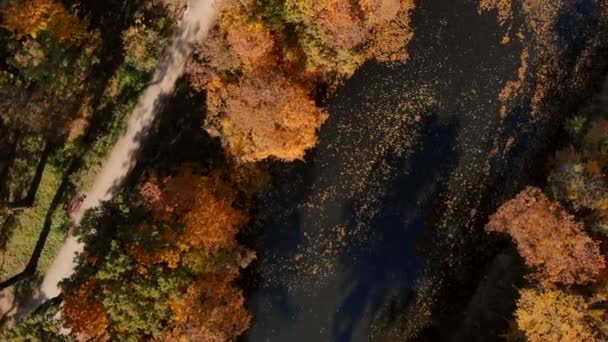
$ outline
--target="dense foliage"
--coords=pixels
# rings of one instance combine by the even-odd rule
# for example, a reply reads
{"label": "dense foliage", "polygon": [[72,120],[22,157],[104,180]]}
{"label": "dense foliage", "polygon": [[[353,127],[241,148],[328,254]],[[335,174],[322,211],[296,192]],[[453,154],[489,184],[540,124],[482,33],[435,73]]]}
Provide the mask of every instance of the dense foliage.
{"label": "dense foliage", "polygon": [[210,134],[220,137],[229,152],[240,162],[251,162],[273,157],[288,161],[303,158],[305,151],[316,144],[316,131],[327,118],[327,113],[317,103],[316,90],[320,84],[333,84],[350,75],[364,62],[371,58],[392,62],[403,61],[407,58],[406,47],[412,34],[409,28],[409,12],[414,6],[410,0],[356,1],[337,0],[327,1],[286,1],[236,0],[227,2],[221,13],[219,22],[206,41],[199,46],[188,68],[193,86],[207,89],[207,115],[204,127]]}
{"label": "dense foliage", "polygon": [[569,135],[569,145],[557,152],[551,163],[546,191],[553,199],[548,198],[540,189],[529,187],[499,208],[485,228],[489,231],[506,233],[511,236],[531,272],[529,276],[530,286],[521,290],[515,313],[516,326],[528,341],[605,341],[608,337],[608,274],[605,270],[607,259],[606,244],[608,240],[608,187],[606,182],[608,161],[608,125],[605,119],[598,115],[574,116],[565,124],[565,130]]}
{"label": "dense foliage", "polygon": [[[60,246],[70,225],[68,205],[76,189],[85,190],[122,130],[126,119],[163,53],[173,26],[162,7],[150,4],[143,6],[120,0],[108,2],[98,7],[82,1],[28,0],[20,1],[8,0],[0,3],[0,176],[3,180],[0,186],[1,267],[0,276],[2,280],[32,277],[46,269]],[[117,5],[124,13],[119,16],[105,14]]]}
{"label": "dense foliage", "polygon": [[110,242],[100,245],[90,244],[81,260],[80,270],[65,287],[66,301],[63,308],[66,326],[78,333],[93,338],[105,338],[136,341],[142,338],[155,338],[160,340],[223,341],[229,340],[241,334],[249,325],[250,316],[245,309],[242,292],[234,283],[239,271],[253,259],[253,252],[238,245],[235,234],[247,221],[246,212],[234,206],[236,195],[231,186],[220,179],[219,175],[204,177],[188,167],[172,176],[161,179],[150,178],[142,184],[138,193],[117,201],[112,209],[89,216],[81,228],[89,240],[96,240],[99,234],[115,235]]}
{"label": "dense foliage", "polygon": [[0,104],[0,114],[3,124],[18,130],[37,133],[55,141],[62,138],[68,132],[71,121],[79,114],[80,101],[86,89],[86,79],[91,69],[98,61],[95,50],[99,43],[96,31],[89,31],[87,22],[67,10],[61,2],[50,0],[33,0],[13,3],[1,11],[3,20],[0,26],[6,32],[1,32],[6,43],[1,52],[6,64],[0,70],[0,94],[4,99]]}
{"label": "dense foliage", "polygon": [[56,342],[71,341],[70,337],[59,334],[61,327],[61,323],[57,318],[57,314],[59,310],[59,301],[51,301],[41,308],[33,315],[29,317],[12,329],[4,329],[0,334],[0,339],[4,341],[19,342],[35,342],[58,341]]}
{"label": "dense foliage", "polygon": [[534,278],[542,283],[587,284],[595,280],[599,274],[605,267],[604,257],[600,254],[599,243],[591,239],[585,232],[582,224],[575,221],[573,216],[566,213],[559,203],[552,202],[544,195],[540,189],[528,187],[513,199],[506,203],[491,217],[486,230],[507,233],[512,237],[516,244],[519,252],[524,258],[528,266],[535,271]]}

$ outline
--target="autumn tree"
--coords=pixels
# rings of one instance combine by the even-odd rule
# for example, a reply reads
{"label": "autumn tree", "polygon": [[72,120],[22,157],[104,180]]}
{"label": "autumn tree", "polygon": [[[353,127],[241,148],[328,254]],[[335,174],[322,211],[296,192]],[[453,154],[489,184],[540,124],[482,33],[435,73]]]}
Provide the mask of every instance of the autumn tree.
{"label": "autumn tree", "polygon": [[553,196],[574,209],[588,208],[589,209],[602,209],[604,200],[608,198],[608,187],[601,171],[601,167],[599,162],[593,159],[585,159],[584,155],[573,148],[569,148],[557,152],[554,159],[552,168],[548,176],[548,189]]}
{"label": "autumn tree", "polygon": [[[319,74],[326,78],[349,76],[368,58],[377,58],[384,61],[395,61],[405,57],[403,50],[412,35],[409,29],[409,11],[415,7],[412,0],[353,1],[345,0],[308,0],[304,1],[288,0],[286,1],[270,1],[254,5],[245,2],[252,15],[261,17],[272,30],[286,36],[284,41],[289,41],[295,33],[298,44],[290,45],[286,43],[287,58],[291,55],[304,55],[306,72]],[[294,48],[301,52],[294,52]]]}
{"label": "autumn tree", "polygon": [[573,216],[568,214],[560,204],[550,201],[539,188],[528,187],[514,198],[501,206],[491,218],[485,229],[490,232],[497,232],[509,234],[517,246],[520,255],[524,258],[526,263],[534,272],[532,277],[542,283],[587,284],[594,281],[605,265],[604,257],[600,253],[599,244],[591,239],[585,232],[581,223],[575,221]]}
{"label": "autumn tree", "polygon": [[80,18],[66,9],[62,2],[54,0],[25,0],[23,1],[10,1],[9,5],[0,10],[2,31],[9,43],[2,47],[4,66],[0,72],[0,119],[13,129],[33,133],[37,133],[54,142],[62,140],[68,133],[75,118],[83,113],[88,104],[84,104],[81,96],[86,90],[86,80],[91,69],[98,61],[95,55],[98,34],[88,31],[88,21]]}
{"label": "autumn tree", "polygon": [[204,127],[211,135],[220,137],[229,152],[241,163],[252,162],[272,157],[288,161],[302,158],[307,150],[317,144],[316,131],[326,119],[327,113],[316,105],[315,87],[322,83],[333,87],[346,77],[352,75],[359,66],[371,57],[383,61],[404,61],[407,56],[406,47],[412,35],[409,25],[409,13],[415,6],[412,0],[351,1],[347,0],[271,0],[265,1],[241,0],[230,2],[222,9],[218,23],[211,31],[207,40],[195,48],[194,57],[186,68],[194,88],[207,91],[208,110]]}
{"label": "autumn tree", "polygon": [[195,45],[192,57],[187,63],[185,68],[191,84],[194,89],[201,92],[205,91],[210,81],[215,78],[228,78],[232,75],[239,73],[242,66],[242,61],[231,48],[226,38],[226,31],[217,25],[210,29],[207,38],[199,44]]}
{"label": "autumn tree", "polygon": [[317,140],[316,131],[328,117],[326,111],[316,106],[305,87],[289,79],[281,73],[273,69],[259,69],[248,74],[237,84],[225,84],[218,80],[210,86],[208,97],[209,115],[204,126],[211,134],[222,138],[226,147],[239,162],[248,162],[261,160],[272,156],[288,161],[303,158],[305,151],[315,145]]}
{"label": "autumn tree", "polygon": [[162,264],[170,269],[174,269],[178,267],[181,259],[181,254],[188,249],[188,245],[181,237],[182,230],[178,225],[174,224],[144,221],[136,225],[131,233],[125,240],[125,248],[128,254],[135,259],[137,263],[145,267]]}
{"label": "autumn tree", "polygon": [[98,282],[94,280],[86,280],[76,289],[67,293],[64,289],[64,301],[62,305],[62,315],[65,322],[65,326],[74,332],[86,337],[94,339],[99,338],[105,334],[108,326],[108,320],[104,308],[99,300],[94,296],[100,291]]}
{"label": "autumn tree", "polygon": [[192,168],[185,166],[176,171],[175,175],[158,180],[153,178],[146,180],[140,188],[140,195],[146,208],[150,210],[153,219],[157,221],[175,221],[189,211],[194,203],[197,194],[200,188],[201,177],[195,173]]}
{"label": "autumn tree", "polygon": [[227,188],[216,177],[207,177],[202,179],[199,193],[197,195],[195,203],[191,211],[184,215],[182,221],[185,227],[184,232],[184,239],[188,244],[197,249],[214,250],[220,248],[228,248],[236,246],[236,236],[239,230],[248,220],[247,214],[243,211],[234,207],[236,195],[231,189]]}
{"label": "autumn tree", "polygon": [[515,314],[518,327],[525,335],[528,341],[533,342],[557,341],[570,342],[585,342],[606,341],[598,333],[589,318],[589,306],[584,297],[559,290],[547,290],[525,289],[520,292]]}
{"label": "autumn tree", "polygon": [[[163,178],[151,177],[136,191],[122,194],[115,199],[116,210],[96,211],[84,218],[83,224],[91,230],[104,231],[110,224],[115,232],[103,247],[89,250],[89,244],[81,259],[79,272],[65,285],[70,287],[64,291],[68,299],[63,309],[66,325],[86,338],[98,336],[112,340],[159,340],[224,341],[233,340],[249,326],[250,316],[245,307],[243,295],[235,282],[238,273],[256,257],[254,252],[238,244],[235,236],[248,219],[245,211],[236,207],[237,194],[232,185],[221,179],[221,173],[217,171],[205,178],[186,165],[178,169],[175,175]],[[97,217],[105,213],[112,217],[107,218]],[[98,243],[99,235],[91,241]]]}
{"label": "autumn tree", "polygon": [[88,25],[87,21],[80,19],[73,14],[69,13],[61,2],[54,0],[26,0],[16,2],[1,11],[3,18],[2,24],[0,26],[16,33],[18,37],[26,36],[30,36],[34,38],[42,31],[47,31],[52,33],[58,37],[60,41],[66,41],[76,43],[84,41],[91,36],[87,30]]}
{"label": "autumn tree", "polygon": [[413,0],[359,0],[361,9],[366,17],[366,23],[371,31],[371,43],[366,45],[366,52],[368,56],[382,62],[404,62],[408,57],[407,47],[409,41],[413,38],[414,33],[410,26],[410,12],[415,8],[415,4]]}
{"label": "autumn tree", "polygon": [[274,39],[269,29],[260,21],[248,22],[243,25],[243,19],[239,20],[234,17],[224,18],[225,25],[226,37],[229,47],[235,55],[239,58],[245,69],[251,69],[260,65],[273,64],[276,57],[271,53],[275,43]]}
{"label": "autumn tree", "polygon": [[179,301],[173,302],[171,306],[174,313],[173,319],[164,337],[165,341],[196,341],[219,342],[232,341],[246,330],[250,326],[251,316],[244,307],[244,301],[243,292],[234,284],[234,275],[228,274],[217,274],[202,277],[189,285],[185,295]]}

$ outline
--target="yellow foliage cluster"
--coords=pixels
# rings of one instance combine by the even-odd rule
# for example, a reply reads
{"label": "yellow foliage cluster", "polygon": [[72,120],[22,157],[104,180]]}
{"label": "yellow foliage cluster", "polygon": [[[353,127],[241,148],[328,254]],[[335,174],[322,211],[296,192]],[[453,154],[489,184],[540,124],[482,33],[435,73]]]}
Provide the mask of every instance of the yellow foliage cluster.
{"label": "yellow foliage cluster", "polygon": [[[572,221],[572,215],[561,215],[556,222],[536,208],[533,219],[526,223],[518,219],[518,212],[510,210],[504,218],[511,231],[517,231],[519,237],[518,250],[527,262],[531,258],[541,260],[544,269],[554,261],[559,261],[557,272],[549,278],[563,284],[575,283],[587,286],[567,287],[560,286],[554,281],[537,283],[535,287],[521,290],[515,314],[517,328],[524,334],[527,341],[562,341],[567,342],[608,341],[608,273],[601,269],[607,260],[608,245],[605,241],[592,243],[586,235],[583,224]],[[596,240],[608,234],[608,190],[605,177],[608,165],[608,120],[599,119],[592,121],[580,144],[557,152],[553,163],[548,186],[553,196],[581,213],[585,213],[584,221],[587,229],[594,232]],[[520,241],[532,240],[539,248],[531,253],[522,250]],[[523,203],[526,210],[539,206],[544,201],[541,197]],[[563,227],[579,231],[574,235],[564,236]],[[594,282],[582,282],[586,278]],[[566,249],[559,247],[568,244]]]}
{"label": "yellow foliage cluster", "polygon": [[92,35],[87,31],[88,24],[87,20],[82,20],[75,15],[68,12],[68,11],[61,2],[54,0],[25,0],[27,1],[17,2],[2,11],[3,21],[0,27],[7,29],[16,33],[18,37],[29,36],[35,38],[40,32],[45,31],[51,32],[57,36],[61,41],[67,41],[73,43],[78,43],[89,39]]}
{"label": "yellow foliage cluster", "polygon": [[561,341],[566,342],[593,342],[601,340],[590,325],[588,317],[589,307],[584,297],[559,290],[545,290],[525,289],[520,292],[521,296],[517,303],[516,320],[519,327],[524,333],[529,342]]}
{"label": "yellow foliage cluster", "polygon": [[302,159],[306,150],[314,146],[317,141],[316,131],[327,118],[327,112],[317,106],[309,96],[308,90],[301,84],[292,81],[282,73],[269,68],[254,70],[244,76],[239,84],[229,84],[211,89],[208,93],[209,108],[224,108],[228,115],[223,115],[223,111],[210,112],[205,126],[211,135],[224,136],[225,145],[238,162],[253,162],[273,156],[285,160]]}

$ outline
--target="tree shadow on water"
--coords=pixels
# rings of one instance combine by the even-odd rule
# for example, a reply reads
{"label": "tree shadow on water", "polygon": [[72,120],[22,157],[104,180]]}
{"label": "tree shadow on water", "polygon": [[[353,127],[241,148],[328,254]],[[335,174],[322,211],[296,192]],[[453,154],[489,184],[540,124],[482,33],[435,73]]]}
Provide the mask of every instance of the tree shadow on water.
{"label": "tree shadow on water", "polygon": [[[308,162],[293,162],[289,163],[270,161],[271,184],[257,199],[253,222],[242,235],[242,239],[256,251],[257,259],[243,271],[241,282],[246,292],[248,310],[254,314],[254,324],[246,335],[240,337],[238,341],[256,341],[262,336],[271,336],[278,324],[284,327],[296,320],[301,309],[292,299],[289,288],[285,282],[291,275],[293,261],[302,240],[302,221],[297,207],[308,198],[315,178],[313,171],[314,165]],[[308,151],[307,160],[314,159],[316,151]]]}
{"label": "tree shadow on water", "polygon": [[[359,236],[351,237],[356,241],[347,241],[346,248],[340,255],[341,262],[346,271],[343,287],[345,296],[334,317],[333,334],[334,341],[366,340],[367,336],[358,335],[368,328],[359,324],[369,324],[382,307],[387,305],[398,296],[412,287],[424,262],[416,254],[416,241],[420,232],[424,230],[434,200],[441,188],[444,177],[450,173],[458,159],[457,153],[452,149],[458,130],[458,125],[455,119],[441,124],[434,115],[424,122],[421,134],[423,138],[415,152],[409,156],[388,155],[387,161],[397,171],[394,177],[386,183],[386,194],[383,199],[380,210],[366,225],[365,239]],[[366,204],[354,200],[349,207],[345,217],[355,218],[357,211]],[[382,170],[376,169],[372,178],[383,177]],[[352,219],[347,225],[347,229],[351,229],[357,223]]]}

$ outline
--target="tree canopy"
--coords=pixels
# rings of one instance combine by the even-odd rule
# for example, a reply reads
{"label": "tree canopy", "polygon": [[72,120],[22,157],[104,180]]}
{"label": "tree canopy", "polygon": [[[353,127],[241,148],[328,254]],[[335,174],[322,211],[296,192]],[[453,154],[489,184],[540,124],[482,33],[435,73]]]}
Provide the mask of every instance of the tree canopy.
{"label": "tree canopy", "polygon": [[519,252],[534,272],[533,277],[541,282],[569,284],[587,284],[596,280],[600,272],[605,269],[605,261],[599,250],[599,243],[591,239],[585,232],[582,224],[575,221],[574,217],[566,212],[560,204],[549,200],[538,188],[528,187],[514,198],[501,206],[496,213],[491,216],[485,230],[509,234],[516,244]]}

